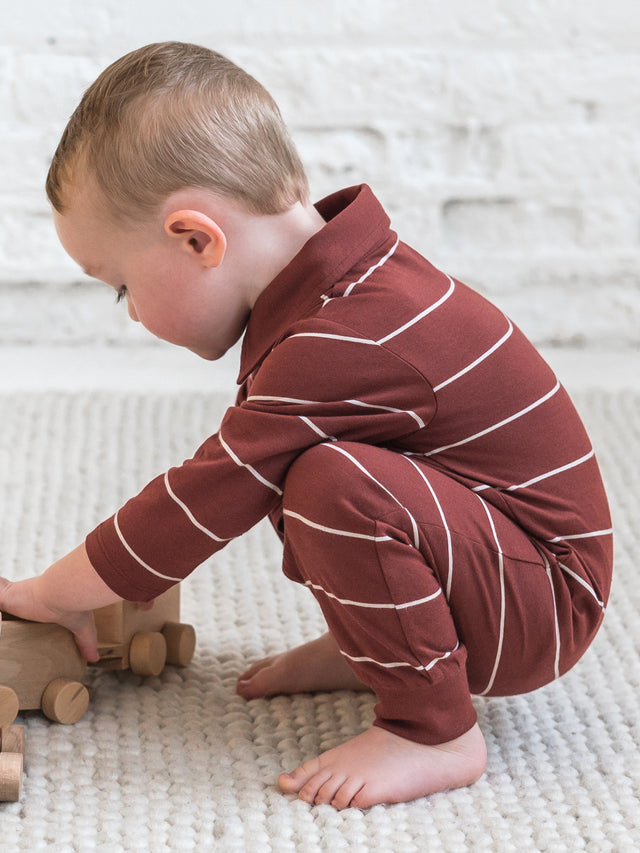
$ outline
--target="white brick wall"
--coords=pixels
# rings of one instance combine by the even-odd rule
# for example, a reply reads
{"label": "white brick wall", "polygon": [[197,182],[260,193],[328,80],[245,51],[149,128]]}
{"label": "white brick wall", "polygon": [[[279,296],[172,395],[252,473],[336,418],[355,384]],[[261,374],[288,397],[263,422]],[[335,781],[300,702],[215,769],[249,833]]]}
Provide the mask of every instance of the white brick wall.
{"label": "white brick wall", "polygon": [[639,346],[640,317],[640,13],[634,0],[522,0],[404,0],[233,0],[192,0],[179,6],[155,0],[84,2],[80,0],[0,0],[0,344],[117,343],[143,345],[151,340],[131,324],[106,291],[82,278],[56,242],[43,189],[49,159],[68,117],[84,89],[110,60],[143,43],[174,38],[199,42],[224,52],[257,76],[277,98],[307,165],[315,198],[354,182],[368,181],[386,204],[401,235],[438,265],[488,294],[538,343]]}

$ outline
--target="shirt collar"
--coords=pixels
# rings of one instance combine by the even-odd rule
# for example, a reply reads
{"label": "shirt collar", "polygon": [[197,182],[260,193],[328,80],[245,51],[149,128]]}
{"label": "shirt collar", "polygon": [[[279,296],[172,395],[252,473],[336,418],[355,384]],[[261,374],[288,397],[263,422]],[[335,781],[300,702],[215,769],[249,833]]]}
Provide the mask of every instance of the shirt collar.
{"label": "shirt collar", "polygon": [[334,284],[342,279],[360,258],[388,239],[390,220],[368,185],[361,185],[338,191],[314,205],[327,224],[309,240],[300,251],[260,294],[252,310],[243,339],[238,384],[242,383],[264,358],[290,325],[316,307],[322,294]]}

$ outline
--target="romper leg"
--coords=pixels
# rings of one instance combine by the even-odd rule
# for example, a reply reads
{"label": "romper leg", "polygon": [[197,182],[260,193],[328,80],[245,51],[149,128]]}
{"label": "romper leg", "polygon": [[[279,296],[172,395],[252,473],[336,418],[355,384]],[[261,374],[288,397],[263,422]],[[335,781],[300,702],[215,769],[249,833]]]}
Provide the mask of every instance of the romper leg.
{"label": "romper leg", "polygon": [[428,465],[381,448],[338,442],[318,446],[301,455],[291,468],[285,484],[283,503],[285,575],[308,586],[317,598],[333,636],[357,677],[377,693],[376,724],[410,740],[433,745],[449,741],[469,730],[477,720],[469,693],[520,693],[550,681],[558,673],[557,607],[553,584],[543,558],[520,528],[474,493]]}

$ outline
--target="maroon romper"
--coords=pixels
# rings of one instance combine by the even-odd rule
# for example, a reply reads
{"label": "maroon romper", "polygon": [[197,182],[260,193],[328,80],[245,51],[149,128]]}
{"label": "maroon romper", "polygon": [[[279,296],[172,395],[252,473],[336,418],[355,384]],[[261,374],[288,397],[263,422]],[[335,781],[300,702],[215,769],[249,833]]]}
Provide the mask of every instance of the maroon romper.
{"label": "maroon romper", "polygon": [[612,564],[612,528],[606,497],[592,446],[573,404],[547,364],[513,323],[481,295],[432,266],[391,232],[387,216],[367,185],[334,194],[316,205],[327,223],[259,296],[244,335],[238,403],[227,411],[218,432],[206,440],[191,459],[161,475],[86,538],[89,559],[106,583],[123,598],[146,601],[187,576],[196,566],[269,513],[284,543],[284,573],[314,593],[341,651],[358,677],[377,693],[376,724],[419,743],[441,743],[466,732],[477,720],[470,696],[522,693],[544,685],[568,670],[586,650],[601,623],[609,592]]}

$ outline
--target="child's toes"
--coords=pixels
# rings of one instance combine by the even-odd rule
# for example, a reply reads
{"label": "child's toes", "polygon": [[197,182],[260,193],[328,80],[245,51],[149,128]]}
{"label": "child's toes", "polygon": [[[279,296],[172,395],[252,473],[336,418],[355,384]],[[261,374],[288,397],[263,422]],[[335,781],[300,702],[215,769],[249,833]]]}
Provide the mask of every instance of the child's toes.
{"label": "child's toes", "polygon": [[245,672],[240,675],[238,679],[238,684],[242,681],[248,681],[258,672],[270,664],[272,658],[266,658],[253,663]]}
{"label": "child's toes", "polygon": [[331,774],[329,778],[319,788],[315,796],[314,802],[319,805],[322,804],[332,804],[337,792],[345,783],[346,779],[344,775],[337,775]]}
{"label": "child's toes", "polygon": [[[384,797],[377,796],[372,790],[371,786],[367,785],[362,785],[359,790],[352,795],[350,802],[351,807],[364,810],[380,802]],[[390,797],[389,802],[395,802],[396,800]]]}
{"label": "child's toes", "polygon": [[243,676],[238,680],[236,688],[238,694],[247,700],[265,697],[268,695],[268,679],[262,670],[248,678]]}
{"label": "child's toes", "polygon": [[267,697],[278,692],[277,685],[277,677],[274,665],[271,659],[266,659],[255,664],[239,677],[236,688],[238,694],[247,700],[255,698],[260,698]]}
{"label": "child's toes", "polygon": [[339,787],[331,801],[331,805],[338,810],[342,810],[351,806],[357,808],[364,808],[364,806],[356,805],[359,795],[365,785],[361,779],[347,778],[341,786]]}
{"label": "child's toes", "polygon": [[[279,776],[278,781],[278,785],[284,793],[294,793],[299,794],[305,785],[308,785],[311,780],[318,776],[322,771],[319,763],[317,759],[313,759],[289,773],[284,773]],[[320,786],[327,780],[329,775],[328,771],[326,776],[320,779],[314,791],[314,796]],[[312,784],[308,790],[312,790],[313,786]]]}
{"label": "child's toes", "polygon": [[298,793],[298,797],[305,802],[311,804],[323,802],[317,799],[320,789],[331,779],[331,771],[328,769],[324,769],[312,776],[300,789]]}
{"label": "child's toes", "polygon": [[279,776],[277,781],[279,789],[286,793],[298,793],[300,789],[308,779],[308,775],[303,772],[302,768],[298,768],[291,772],[283,773]]}

